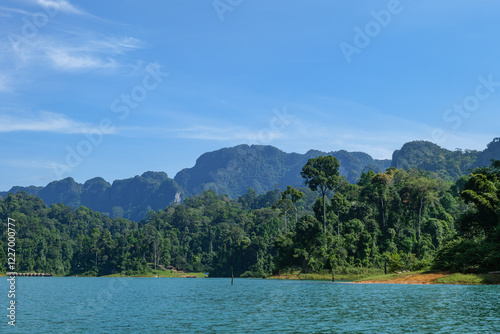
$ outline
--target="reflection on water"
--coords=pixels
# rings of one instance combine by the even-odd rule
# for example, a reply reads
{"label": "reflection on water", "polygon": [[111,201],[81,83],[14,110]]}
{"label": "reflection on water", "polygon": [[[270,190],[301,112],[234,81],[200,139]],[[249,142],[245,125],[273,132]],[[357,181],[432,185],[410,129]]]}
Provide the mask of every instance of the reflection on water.
{"label": "reflection on water", "polygon": [[[236,279],[232,287],[229,279],[120,278],[23,278],[17,278],[17,325],[14,332],[94,333],[127,332],[156,333],[172,332],[191,333],[307,332],[312,333],[492,333],[500,332],[500,286],[430,285],[356,284],[309,281],[289,281],[250,279]],[[4,292],[1,297],[2,305],[7,305],[7,296]],[[1,282],[0,289],[7,292],[7,282]]]}

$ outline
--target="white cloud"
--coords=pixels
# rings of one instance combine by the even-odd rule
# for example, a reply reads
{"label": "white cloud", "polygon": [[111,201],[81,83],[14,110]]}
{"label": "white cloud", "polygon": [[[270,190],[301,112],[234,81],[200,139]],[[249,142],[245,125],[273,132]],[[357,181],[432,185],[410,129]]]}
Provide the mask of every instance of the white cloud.
{"label": "white cloud", "polygon": [[243,127],[220,127],[198,126],[189,127],[189,128],[174,130],[175,136],[179,138],[190,139],[210,140],[217,141],[239,141],[255,143],[265,143],[273,139],[282,138],[284,134],[280,131],[276,131],[266,128],[259,130],[250,130]]}
{"label": "white cloud", "polygon": [[36,3],[43,7],[60,12],[67,14],[80,15],[86,15],[87,13],[73,5],[69,2],[65,0],[37,0]]}
{"label": "white cloud", "polygon": [[15,115],[11,114],[0,114],[0,132],[14,132],[19,131],[42,132],[49,132],[67,134],[77,134],[94,133],[98,131],[105,134],[110,134],[115,132],[109,130],[104,132],[97,126],[82,122],[73,120],[62,114],[44,111],[36,113],[30,113],[22,112]]}
{"label": "white cloud", "polygon": [[113,68],[117,66],[117,62],[110,58],[106,59],[108,60],[101,59],[98,57],[86,54],[72,54],[67,50],[59,49],[47,51],[46,57],[52,62],[53,66],[59,69],[75,70],[78,69],[96,69]]}
{"label": "white cloud", "polygon": [[39,36],[39,38],[33,39],[24,39],[14,45],[14,54],[12,54],[13,61],[17,62],[19,66],[39,65],[44,64],[58,70],[66,71],[69,70],[112,69],[122,66],[116,57],[133,49],[139,48],[140,41],[131,37],[117,38],[98,37],[87,35],[84,36],[73,33],[68,33],[71,35],[66,38],[51,38]]}
{"label": "white cloud", "polygon": [[[21,68],[33,66],[66,71],[98,69],[114,69],[130,66],[121,62],[124,57],[119,57],[130,51],[140,47],[141,42],[137,39],[127,36],[106,36],[94,29],[80,30],[76,24],[73,28],[61,28],[53,30],[50,25],[26,35],[18,25],[14,25],[11,29],[7,29],[7,38],[0,40],[0,64],[7,68]],[[66,0],[27,0],[32,6],[36,6],[38,12],[44,12],[40,7],[45,8],[52,13],[61,13],[84,16],[86,18],[101,19],[86,12]],[[23,20],[32,16],[34,14],[19,9],[0,6],[0,14],[9,15],[13,12],[19,16],[24,15]]]}
{"label": "white cloud", "polygon": [[284,131],[274,131],[269,128],[255,129],[251,129],[240,126],[216,126],[194,125],[189,127],[179,128],[147,127],[121,127],[117,129],[120,134],[126,136],[140,138],[144,137],[165,138],[188,139],[225,142],[244,144],[248,144],[269,145],[273,140],[286,139],[289,135]]}
{"label": "white cloud", "polygon": [[3,162],[2,165],[18,168],[40,169],[47,169],[52,170],[53,166],[58,164],[56,162],[40,160],[26,159],[10,159]]}
{"label": "white cloud", "polygon": [[89,41],[84,46],[79,48],[80,51],[95,52],[99,52],[113,54],[123,54],[131,50],[140,48],[141,41],[132,37],[114,38],[115,37],[103,38],[99,39],[97,38],[91,37],[86,39]]}
{"label": "white cloud", "polygon": [[[0,10],[3,11],[9,12],[26,15],[32,15],[32,13],[16,8],[12,8],[3,6],[0,6]],[[3,13],[5,17],[9,17],[12,15]]]}
{"label": "white cloud", "polygon": [[0,75],[0,92],[9,92],[11,91],[11,87],[10,87],[8,78],[6,76]]}

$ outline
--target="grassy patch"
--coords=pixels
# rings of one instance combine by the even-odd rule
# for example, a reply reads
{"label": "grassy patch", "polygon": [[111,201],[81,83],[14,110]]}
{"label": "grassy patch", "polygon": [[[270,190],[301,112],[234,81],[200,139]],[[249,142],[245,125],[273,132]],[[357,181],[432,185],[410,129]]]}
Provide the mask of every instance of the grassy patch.
{"label": "grassy patch", "polygon": [[441,284],[500,284],[500,275],[496,274],[468,274],[456,273],[449,276],[436,279],[434,282]]}
{"label": "grassy patch", "polygon": [[[374,268],[349,268],[349,270],[345,270],[341,268],[335,272],[335,280],[348,280],[346,281],[360,280],[383,273],[383,270]],[[274,279],[284,279],[307,280],[331,280],[332,276],[330,271],[325,271],[317,273],[309,273],[305,274],[300,270],[288,270],[288,271],[279,275],[274,275],[267,278]]]}
{"label": "grassy patch", "polygon": [[417,274],[421,274],[425,272],[423,270],[421,271],[404,272],[399,274],[394,273],[388,274],[368,275],[367,275],[353,279],[356,281],[363,281],[367,280],[382,281],[386,281],[399,278],[404,278]]}
{"label": "grassy patch", "polygon": [[303,273],[299,270],[293,270],[277,275],[273,275],[268,277],[268,278],[273,279],[280,279],[301,280],[331,280],[331,273],[328,274],[324,273],[309,273],[307,274]]}
{"label": "grassy patch", "polygon": [[127,275],[123,273],[121,273],[103,276],[106,277],[158,277],[179,278],[191,277],[202,278],[206,277],[208,276],[203,273],[196,272],[194,273],[189,273],[177,271],[172,272],[168,270],[152,270],[154,271],[144,274],[135,274]]}

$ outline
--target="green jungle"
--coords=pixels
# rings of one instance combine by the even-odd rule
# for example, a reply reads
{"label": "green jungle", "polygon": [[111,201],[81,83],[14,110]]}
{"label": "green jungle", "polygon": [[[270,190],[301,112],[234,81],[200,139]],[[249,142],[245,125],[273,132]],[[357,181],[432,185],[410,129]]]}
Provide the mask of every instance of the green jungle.
{"label": "green jungle", "polygon": [[23,192],[9,194],[0,200],[0,218],[2,226],[2,237],[0,251],[0,272],[7,273],[7,218],[15,219],[16,271],[47,273],[63,276],[143,275],[172,266],[185,272],[206,272],[213,277],[266,277],[286,272],[318,273],[323,272],[347,273],[366,268],[386,269],[392,271],[433,269],[465,273],[480,273],[500,270],[500,161],[493,161],[490,167],[477,168],[453,182],[421,170],[390,168],[382,173],[364,172],[356,185],[339,176],[339,161],[331,156],[320,156],[309,160],[301,171],[305,187],[277,189],[260,194],[250,188],[245,195],[232,199],[209,190],[157,211],[151,211],[138,223],[121,218],[113,218],[82,206],[75,209],[62,204],[52,204],[48,208],[39,197]]}

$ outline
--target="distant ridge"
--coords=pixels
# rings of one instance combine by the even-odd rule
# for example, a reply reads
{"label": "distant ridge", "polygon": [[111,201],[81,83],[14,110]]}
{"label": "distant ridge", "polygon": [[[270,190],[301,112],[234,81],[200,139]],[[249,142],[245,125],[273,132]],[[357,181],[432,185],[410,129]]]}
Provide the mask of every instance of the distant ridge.
{"label": "distant ridge", "polygon": [[500,138],[495,138],[484,151],[460,150],[450,151],[428,141],[415,141],[404,144],[401,149],[394,152],[391,160],[378,160],[363,152],[348,152],[344,150],[333,152],[325,152],[311,150],[304,154],[284,152],[273,146],[251,145],[240,145],[205,153],[198,158],[194,166],[182,170],[172,179],[163,172],[146,172],[139,176],[122,180],[116,180],[111,184],[102,178],[97,177],[80,184],[69,178],[51,182],[46,187],[12,187],[8,192],[0,192],[0,196],[5,197],[9,193],[24,191],[33,195],[38,195],[47,205],[62,203],[75,208],[82,205],[114,217],[123,217],[137,222],[145,218],[148,211],[162,209],[179,199],[198,194],[210,188],[220,194],[226,194],[233,199],[246,193],[248,188],[252,188],[258,193],[263,193],[278,187],[283,190],[287,185],[302,186],[303,180],[300,175],[300,171],[308,159],[322,155],[336,156],[340,163],[340,172],[350,183],[356,183],[363,172],[371,170],[377,173],[382,172],[391,167],[406,169],[416,168],[426,170],[436,177],[446,180],[453,181],[466,174],[473,168],[489,165],[492,158],[500,161]]}
{"label": "distant ridge", "polygon": [[49,183],[46,187],[14,187],[7,192],[1,192],[0,196],[5,197],[9,192],[14,193],[25,190],[28,194],[37,195],[48,205],[60,203],[76,208],[82,205],[97,211],[108,214],[113,217],[122,217],[135,221],[139,221],[145,217],[148,211],[163,209],[175,201],[177,194],[183,194],[181,188],[163,172],[146,172],[139,176],[123,180],[115,180],[112,185],[100,177],[93,178],[82,184],[77,183],[70,177]]}
{"label": "distant ridge", "polygon": [[459,149],[452,151],[443,148],[433,143],[426,141],[415,141],[404,144],[402,148],[393,153],[391,166],[404,169],[416,168],[428,171],[435,176],[449,181],[453,181],[477,167],[489,166],[492,159],[496,160],[500,160],[500,138],[495,138],[489,143],[484,151],[468,150],[463,150]]}
{"label": "distant ridge", "polygon": [[203,154],[198,158],[194,167],[181,170],[174,179],[183,189],[188,196],[200,193],[210,188],[218,193],[226,194],[233,198],[242,195],[251,187],[258,193],[262,193],[274,189],[276,185],[282,189],[289,185],[303,185],[304,180],[300,177],[300,172],[308,159],[323,155],[333,155],[339,160],[341,168],[340,173],[353,183],[357,182],[363,171],[371,169],[377,172],[383,171],[390,166],[390,160],[374,160],[370,155],[360,152],[348,152],[343,150],[335,152],[325,152],[310,150],[306,154],[286,153],[272,146],[249,145],[241,145],[231,148],[226,148]]}

